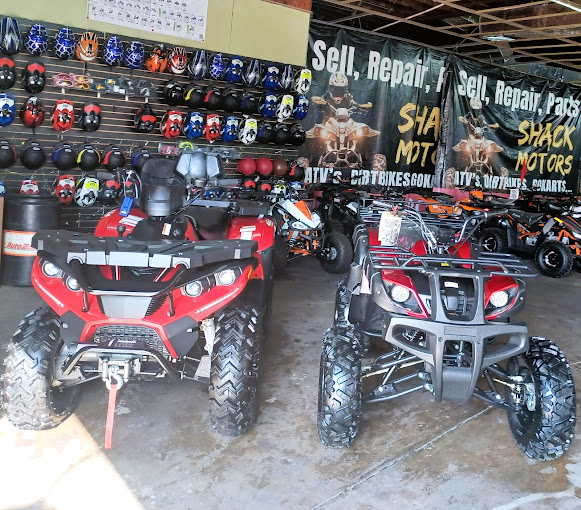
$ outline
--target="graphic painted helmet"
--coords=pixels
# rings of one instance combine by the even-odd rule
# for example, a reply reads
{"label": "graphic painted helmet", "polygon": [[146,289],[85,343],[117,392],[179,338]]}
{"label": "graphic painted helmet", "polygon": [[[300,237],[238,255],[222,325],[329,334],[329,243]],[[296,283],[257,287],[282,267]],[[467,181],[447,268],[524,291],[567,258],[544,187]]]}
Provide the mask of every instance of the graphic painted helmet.
{"label": "graphic painted helmet", "polygon": [[291,126],[290,131],[290,137],[291,137],[290,141],[292,145],[296,146],[300,146],[305,142],[306,138],[306,133],[303,127],[300,124],[296,123]]}
{"label": "graphic painted helmet", "polygon": [[122,62],[123,58],[124,50],[123,44],[119,36],[111,36],[107,42],[103,50],[102,55],[102,59],[104,63],[110,66],[119,66]]}
{"label": "graphic painted helmet", "polygon": [[288,64],[284,66],[283,71],[279,79],[279,87],[283,90],[290,91],[294,84],[294,71],[292,65]]}
{"label": "graphic painted helmet", "polygon": [[98,193],[97,200],[101,203],[105,205],[111,205],[115,203],[119,197],[121,193],[121,184],[115,179],[107,179],[102,183]]}
{"label": "graphic painted helmet", "polygon": [[204,117],[202,113],[195,111],[187,114],[186,120],[183,127],[183,133],[187,138],[191,139],[195,139],[199,138],[203,135],[204,127]]}
{"label": "graphic painted helmet", "polygon": [[268,144],[274,142],[274,132],[273,128],[271,124],[264,121],[258,124],[258,130],[256,140],[259,143],[264,144]]}
{"label": "graphic painted helmet", "polygon": [[297,102],[295,106],[293,114],[296,119],[299,120],[306,118],[309,108],[309,101],[308,96],[304,95],[305,94],[300,94],[297,99]]}
{"label": "graphic painted helmet", "polygon": [[229,88],[222,91],[223,103],[223,107],[226,112],[234,112],[240,110],[241,102],[240,92],[235,89]]}
{"label": "graphic painted helmet", "polygon": [[99,191],[99,180],[92,177],[82,177],[77,184],[74,199],[76,204],[81,207],[85,207],[93,205],[96,201]]}
{"label": "graphic painted helmet", "polygon": [[103,152],[103,159],[102,157],[103,164],[109,171],[113,171],[119,168],[123,168],[125,165],[125,155],[117,145],[109,145]]}
{"label": "graphic painted helmet", "polygon": [[213,110],[222,109],[223,105],[223,98],[221,89],[210,85],[211,86],[206,87],[205,91],[204,104],[207,109]]}
{"label": "graphic painted helmet", "polygon": [[205,122],[205,127],[204,136],[211,144],[220,137],[221,129],[221,120],[219,114],[207,114]]}
{"label": "graphic painted helmet", "polygon": [[0,126],[8,126],[14,121],[16,114],[15,104],[15,100],[13,96],[9,94],[4,93],[0,93]]}
{"label": "graphic painted helmet", "polygon": [[244,114],[249,115],[255,114],[259,112],[259,107],[260,101],[258,97],[250,92],[246,91],[242,96],[240,105],[240,109]]}
{"label": "graphic painted helmet", "polygon": [[291,162],[289,170],[287,177],[288,181],[295,182],[304,180],[305,174],[305,168],[301,159],[303,158],[299,158],[298,160]]}
{"label": "graphic painted helmet", "polygon": [[204,90],[199,85],[191,84],[186,87],[184,94],[184,101],[187,106],[192,109],[200,108],[204,105],[204,101],[205,95]]}
{"label": "graphic painted helmet", "polygon": [[75,179],[73,175],[60,175],[57,180],[56,185],[54,189],[54,195],[60,200],[58,201],[64,205],[66,205],[73,203],[76,188],[75,183]]}
{"label": "graphic painted helmet", "polygon": [[79,127],[85,131],[89,132],[93,132],[99,129],[101,121],[101,108],[99,104],[94,102],[88,102],[84,104],[84,105],[78,121]]}
{"label": "graphic painted helmet", "polygon": [[152,132],[155,126],[156,121],[156,117],[151,106],[147,103],[144,103],[138,110],[135,116],[134,121],[134,127],[137,132],[144,133],[148,133]]}
{"label": "graphic painted helmet", "polygon": [[169,80],[164,86],[163,93],[164,101],[170,106],[176,106],[182,103],[183,99],[183,87],[179,83],[174,80]]}
{"label": "graphic painted helmet", "polygon": [[53,46],[53,52],[59,59],[63,60],[67,60],[75,55],[75,51],[76,43],[74,34],[72,30],[67,27],[62,27],[59,32],[55,38]]}
{"label": "graphic painted helmet", "polygon": [[262,98],[260,108],[260,112],[262,116],[268,118],[276,116],[277,108],[277,103],[278,99],[276,94],[272,92],[265,92]]}
{"label": "graphic painted helmet", "polygon": [[244,73],[243,72],[243,77],[245,84],[251,87],[255,87],[259,85],[260,81],[260,63],[257,59],[252,59],[248,64]]}
{"label": "graphic painted helmet", "polygon": [[11,58],[7,57],[0,56],[0,90],[6,90],[11,88],[15,83],[16,78],[15,67],[14,61]]}
{"label": "graphic painted helmet", "polygon": [[239,140],[246,145],[248,145],[255,142],[257,134],[257,120],[251,117],[247,117],[243,121],[239,130]]}
{"label": "graphic painted helmet", "polygon": [[28,180],[22,180],[19,192],[20,194],[35,195],[39,195],[39,184],[37,180],[26,179]]}
{"label": "graphic painted helmet", "polygon": [[28,98],[21,108],[20,113],[20,117],[22,122],[24,126],[31,128],[35,128],[39,126],[43,123],[44,119],[44,110],[43,106],[41,102],[36,96],[33,96]]}
{"label": "graphic painted helmet", "polygon": [[74,107],[72,101],[62,99],[57,101],[57,102],[53,108],[51,116],[51,122],[55,130],[62,132],[66,131],[72,128],[74,121]]}
{"label": "graphic painted helmet", "polygon": [[42,25],[37,23],[32,26],[25,41],[25,45],[26,49],[30,54],[35,56],[39,56],[48,50],[48,36],[46,28]]}
{"label": "graphic painted helmet", "polygon": [[70,170],[76,166],[77,162],[77,154],[75,150],[71,144],[67,142],[61,142],[53,148],[52,159],[54,166],[58,169],[62,171],[66,171]]}
{"label": "graphic painted helmet", "polygon": [[312,81],[312,73],[310,69],[304,68],[297,72],[295,76],[293,89],[299,94],[307,94],[310,89]]}
{"label": "graphic painted helmet", "polygon": [[291,139],[289,127],[285,124],[281,123],[276,123],[274,130],[274,143],[278,145],[284,145],[289,144]]}
{"label": "graphic painted helmet", "polygon": [[228,116],[223,127],[222,132],[222,139],[227,142],[233,142],[237,139],[238,135],[238,131],[240,119],[234,116]]}
{"label": "graphic painted helmet", "polygon": [[165,71],[168,63],[168,53],[166,48],[164,44],[159,43],[154,46],[146,59],[145,63],[148,70],[152,72],[157,72],[161,73]]}
{"label": "graphic painted helmet", "polygon": [[46,82],[44,65],[39,61],[29,61],[27,64],[21,75],[21,81],[25,90],[31,94],[38,94],[44,89]]}
{"label": "graphic painted helmet", "polygon": [[18,157],[16,150],[10,142],[6,140],[0,140],[0,168],[5,169],[11,167],[16,161]]}
{"label": "graphic painted helmet", "polygon": [[163,135],[164,136],[169,139],[177,138],[181,134],[183,126],[183,116],[181,112],[176,110],[172,110],[165,113],[160,123],[160,130]]}
{"label": "graphic painted helmet", "polygon": [[232,56],[229,63],[226,73],[226,81],[234,84],[242,82],[243,76],[243,63],[242,59],[238,56]]}
{"label": "graphic painted helmet", "polygon": [[332,98],[336,104],[340,104],[343,99],[347,93],[348,87],[348,80],[346,75],[342,72],[334,72],[329,79],[329,91]]}
{"label": "graphic painted helmet", "polygon": [[143,44],[139,41],[131,41],[129,45],[125,50],[123,54],[123,62],[125,66],[131,69],[140,69],[144,62],[144,48]]}
{"label": "graphic painted helmet", "polygon": [[82,171],[87,172],[94,171],[99,165],[101,161],[100,155],[98,151],[90,144],[84,144],[78,154],[77,159],[77,163]]}
{"label": "graphic painted helmet", "polygon": [[20,152],[20,159],[24,167],[31,170],[35,170],[42,167],[46,160],[46,155],[41,145],[36,140],[28,140],[23,145]]}
{"label": "graphic painted helmet", "polygon": [[216,53],[213,58],[210,68],[210,75],[213,79],[218,80],[222,78],[225,72],[226,67],[224,58],[221,53]]}
{"label": "graphic painted helmet", "polygon": [[262,82],[263,85],[266,90],[275,90],[278,88],[280,76],[280,70],[274,63],[270,63],[266,66]]}
{"label": "graphic painted helmet", "polygon": [[294,102],[294,97],[289,94],[284,94],[281,98],[278,105],[276,113],[278,122],[282,122],[290,118],[293,112]]}
{"label": "graphic painted helmet", "polygon": [[84,62],[90,62],[95,60],[97,56],[98,52],[98,39],[95,33],[87,31],[82,34],[76,46],[76,55],[78,59]]}
{"label": "graphic painted helmet", "polygon": [[189,76],[194,79],[201,79],[205,77],[207,73],[208,69],[208,58],[207,54],[205,50],[197,50],[188,64],[187,68]]}
{"label": "graphic painted helmet", "polygon": [[13,55],[17,53],[22,49],[23,45],[18,23],[16,19],[9,17],[2,18],[0,25],[0,50],[7,55]]}
{"label": "graphic painted helmet", "polygon": [[184,74],[187,68],[187,54],[185,49],[181,46],[175,46],[171,51],[169,55],[169,59],[168,63],[170,72],[174,73],[179,75]]}

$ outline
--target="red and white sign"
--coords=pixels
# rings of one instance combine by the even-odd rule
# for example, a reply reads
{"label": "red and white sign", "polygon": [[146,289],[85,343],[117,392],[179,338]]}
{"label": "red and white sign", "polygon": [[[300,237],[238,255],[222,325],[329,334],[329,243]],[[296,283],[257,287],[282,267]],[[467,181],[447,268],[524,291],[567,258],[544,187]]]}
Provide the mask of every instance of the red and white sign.
{"label": "red and white sign", "polygon": [[3,254],[10,256],[29,256],[34,257],[38,251],[31,246],[32,239],[36,232],[27,232],[6,230],[4,231],[3,246]]}

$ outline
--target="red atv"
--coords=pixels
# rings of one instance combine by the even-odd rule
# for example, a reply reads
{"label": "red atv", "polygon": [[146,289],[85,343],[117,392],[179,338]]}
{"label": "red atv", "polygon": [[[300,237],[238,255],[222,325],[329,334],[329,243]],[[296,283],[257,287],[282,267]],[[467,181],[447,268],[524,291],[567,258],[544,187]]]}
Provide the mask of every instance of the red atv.
{"label": "red atv", "polygon": [[[79,399],[81,383],[101,378],[108,388],[116,391],[133,379],[150,380],[165,377],[173,380],[190,379],[209,384],[211,422],[221,433],[239,435],[252,427],[257,413],[256,397],[259,355],[272,284],[272,253],[275,231],[275,223],[267,216],[269,204],[203,200],[199,190],[190,191],[196,199],[185,199],[188,188],[182,175],[176,175],[176,159],[150,158],[142,169],[141,208],[123,216],[118,209],[106,215],[96,228],[96,236],[66,231],[47,231],[36,234],[32,244],[39,250],[32,272],[32,284],[49,306],[31,312],[24,318],[9,345],[4,378],[4,399],[8,418],[18,429],[41,430],[55,427],[73,413]],[[107,435],[110,444],[114,403],[110,398]]]}
{"label": "red atv", "polygon": [[[365,222],[356,227],[354,234],[355,256],[348,276],[340,282],[337,295],[334,324],[325,335],[320,367],[318,431],[323,444],[336,447],[350,446],[358,431],[362,403],[387,401],[423,390],[430,392],[436,401],[466,402],[473,396],[506,410],[511,431],[521,449],[532,459],[553,459],[563,454],[572,442],[576,419],[575,388],[571,370],[563,352],[550,340],[529,336],[526,325],[511,322],[511,318],[524,307],[525,284],[523,278],[537,275],[513,255],[481,253],[467,241],[488,215],[482,211],[464,220],[432,216],[388,203],[374,202],[372,207],[360,213]],[[378,356],[364,358],[365,344],[374,337],[391,349]]]}

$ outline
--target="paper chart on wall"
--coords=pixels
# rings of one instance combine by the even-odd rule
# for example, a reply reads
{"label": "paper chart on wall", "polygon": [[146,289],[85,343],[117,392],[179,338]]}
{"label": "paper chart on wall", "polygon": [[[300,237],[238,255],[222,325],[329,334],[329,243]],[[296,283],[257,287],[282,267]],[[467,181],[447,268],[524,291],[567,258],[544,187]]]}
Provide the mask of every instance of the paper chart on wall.
{"label": "paper chart on wall", "polygon": [[115,24],[141,30],[145,30],[198,41],[204,41],[206,28],[208,0],[88,0],[88,19]]}

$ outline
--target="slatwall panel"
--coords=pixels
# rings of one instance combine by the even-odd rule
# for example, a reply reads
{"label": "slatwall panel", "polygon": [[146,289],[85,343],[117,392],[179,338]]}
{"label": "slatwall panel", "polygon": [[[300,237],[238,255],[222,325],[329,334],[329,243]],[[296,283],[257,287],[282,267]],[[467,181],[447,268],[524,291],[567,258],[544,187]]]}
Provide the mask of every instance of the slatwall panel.
{"label": "slatwall panel", "polygon": [[[187,107],[171,107],[161,102],[161,93],[166,82],[173,78],[184,86],[193,81],[186,77],[177,77],[169,73],[153,73],[146,70],[133,70],[123,67],[110,68],[99,60],[86,64],[74,59],[63,61],[56,58],[50,50],[40,57],[33,57],[24,50],[13,56],[16,65],[17,81],[14,87],[6,92],[14,96],[16,100],[17,118],[12,125],[0,128],[0,138],[9,140],[17,150],[27,139],[34,139],[41,143],[47,155],[47,163],[40,169],[33,171],[24,168],[19,161],[9,169],[0,170],[0,180],[4,181],[9,194],[18,192],[21,180],[31,178],[39,181],[41,187],[50,188],[59,172],[51,163],[52,148],[60,141],[66,141],[78,147],[85,143],[90,143],[100,150],[112,143],[118,144],[125,153],[128,162],[131,150],[137,147],[146,147],[152,152],[156,152],[160,142],[165,143],[172,141],[162,136],[158,128],[163,113],[171,109],[177,109],[186,115]],[[98,98],[97,92],[72,89],[63,90],[52,86],[50,78],[55,74],[62,72],[80,74],[89,74],[95,79],[100,81],[106,78],[117,79],[122,76],[132,79],[148,79],[157,86],[158,97],[147,98],[157,116],[158,123],[152,133],[146,134],[137,133],[132,129],[135,112],[143,102],[144,98],[102,93]],[[38,95],[44,107],[45,121],[39,128],[32,130],[23,126],[18,116],[20,108],[29,96],[20,83],[20,74],[28,61],[39,59],[46,67],[47,87]],[[50,112],[58,99],[68,99],[74,102],[77,119],[85,101],[97,101],[101,107],[102,122],[99,131],[87,133],[76,126],[62,134],[53,129],[50,120]],[[108,209],[99,204],[91,207],[82,208],[73,204],[63,208],[63,227],[84,231],[92,231],[98,221]],[[246,146],[238,142],[230,145],[217,140],[212,146],[234,147],[240,151],[242,156],[258,157],[262,156],[283,158],[290,162],[298,156],[297,147],[254,144]],[[244,86],[234,86],[226,82],[217,82],[213,80],[200,80],[195,82],[203,86],[212,84],[224,88],[233,87],[243,91]],[[237,159],[225,159],[228,176],[241,177],[235,170]],[[43,23],[49,32],[49,48],[52,48],[53,38],[60,30],[60,26]],[[34,21],[19,19],[21,32],[25,37]],[[96,32],[99,37],[99,56],[103,46],[112,34]],[[143,40],[146,56],[154,43]],[[199,108],[204,113],[218,113],[224,115],[224,111],[212,111]],[[196,145],[209,145],[207,140],[195,140]],[[78,39],[83,30],[72,27]],[[77,168],[69,172],[80,177],[81,171]],[[263,89],[249,89],[258,94],[262,94]],[[194,48],[186,48],[190,57]],[[226,113],[242,117],[242,113]],[[123,38],[124,45],[130,41]],[[174,141],[185,140],[184,136]]]}

